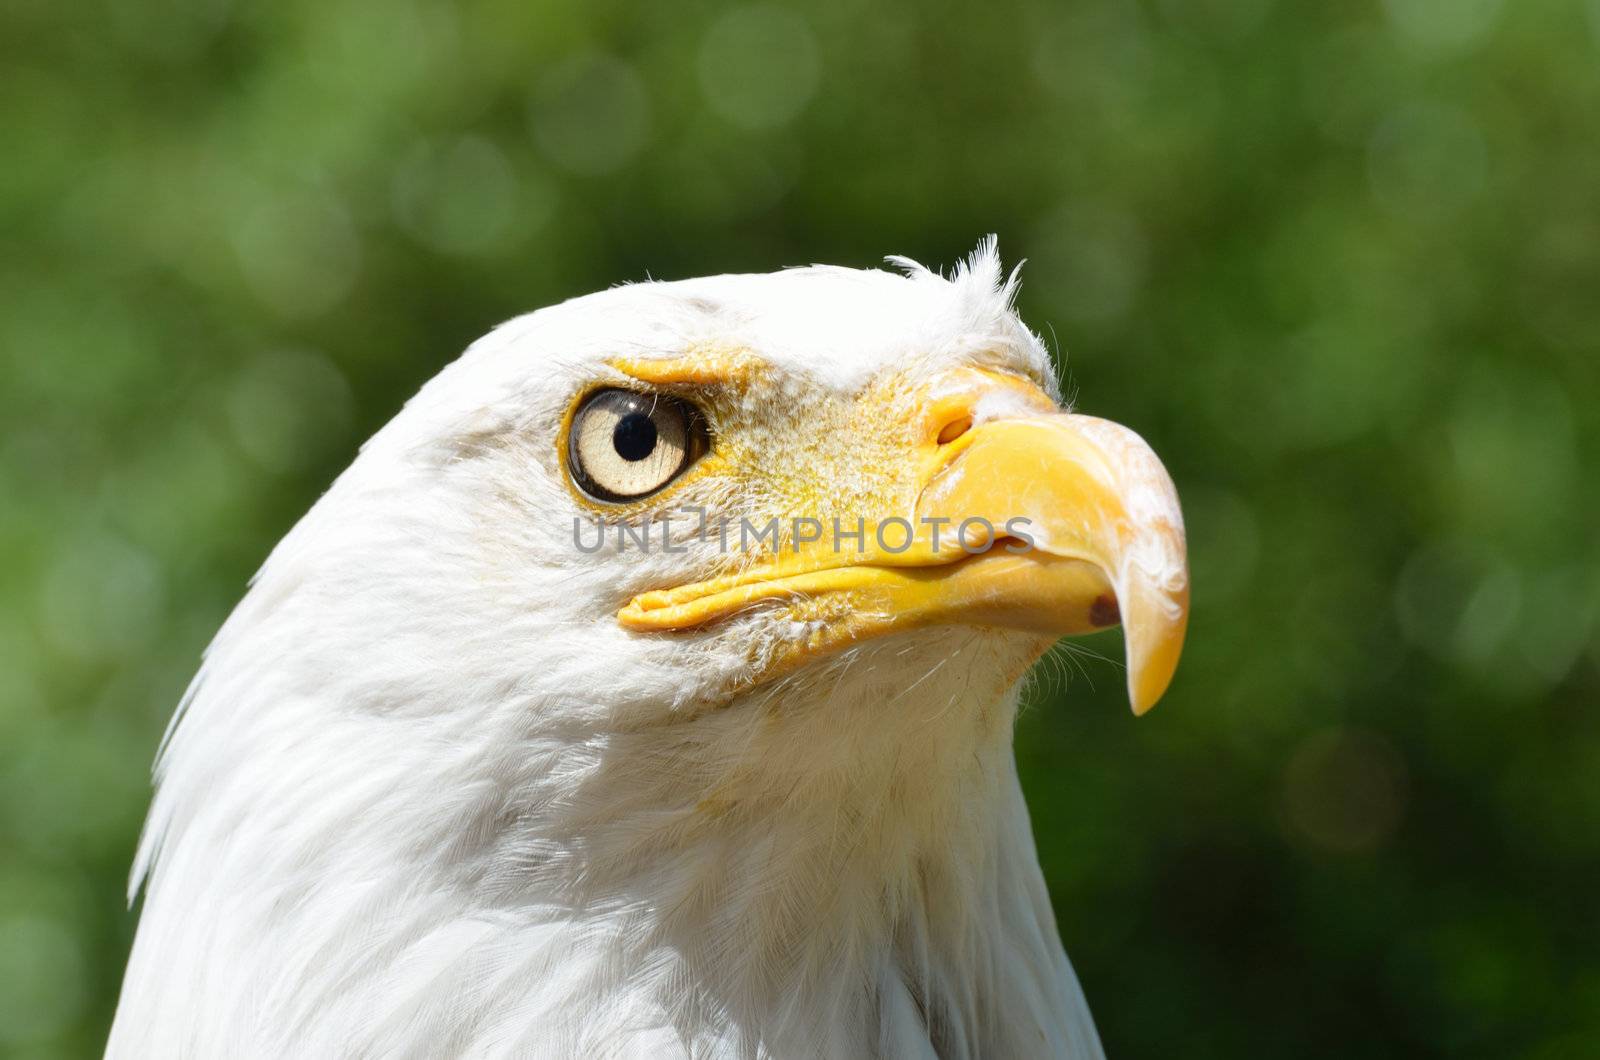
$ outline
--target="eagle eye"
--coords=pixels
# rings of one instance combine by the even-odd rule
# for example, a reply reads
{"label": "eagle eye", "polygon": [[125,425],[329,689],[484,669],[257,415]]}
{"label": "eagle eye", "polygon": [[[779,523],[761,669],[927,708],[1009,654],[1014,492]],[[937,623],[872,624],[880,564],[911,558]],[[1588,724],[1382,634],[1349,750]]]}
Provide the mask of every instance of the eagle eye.
{"label": "eagle eye", "polygon": [[640,499],[662,489],[709,449],[709,436],[704,416],[693,405],[673,397],[621,389],[604,389],[588,395],[577,408],[569,430],[567,459],[572,478],[584,493],[597,500],[614,503]]}

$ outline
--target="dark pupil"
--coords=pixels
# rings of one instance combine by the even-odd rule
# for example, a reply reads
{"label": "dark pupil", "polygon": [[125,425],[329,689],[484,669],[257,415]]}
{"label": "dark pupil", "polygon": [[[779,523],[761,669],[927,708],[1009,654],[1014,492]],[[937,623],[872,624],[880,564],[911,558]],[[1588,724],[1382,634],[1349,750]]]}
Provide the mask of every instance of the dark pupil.
{"label": "dark pupil", "polygon": [[623,417],[614,427],[613,440],[615,450],[625,461],[636,462],[649,457],[656,447],[658,434],[656,425],[646,413],[634,412]]}

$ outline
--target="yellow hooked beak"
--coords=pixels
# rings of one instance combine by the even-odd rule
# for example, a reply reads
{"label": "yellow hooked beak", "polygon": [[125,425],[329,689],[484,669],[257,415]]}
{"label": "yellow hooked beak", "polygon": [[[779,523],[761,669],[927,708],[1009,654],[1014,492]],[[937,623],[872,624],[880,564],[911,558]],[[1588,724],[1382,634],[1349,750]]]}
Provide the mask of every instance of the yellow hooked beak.
{"label": "yellow hooked beak", "polygon": [[[1183,523],[1173,483],[1151,449],[1137,434],[1110,421],[1059,412],[1044,392],[1021,380],[972,371],[977,384],[931,402],[926,442],[910,454],[920,486],[912,514],[863,524],[794,526],[791,542],[739,573],[635,597],[618,615],[623,626],[640,631],[686,630],[704,626],[763,601],[816,601],[823,604],[803,641],[791,646],[795,662],[871,637],[907,629],[952,623],[1018,629],[1056,637],[1124,624],[1130,704],[1135,714],[1144,714],[1165,692],[1176,668],[1185,635],[1189,594]],[[985,418],[985,400],[1011,413],[1004,418]]]}

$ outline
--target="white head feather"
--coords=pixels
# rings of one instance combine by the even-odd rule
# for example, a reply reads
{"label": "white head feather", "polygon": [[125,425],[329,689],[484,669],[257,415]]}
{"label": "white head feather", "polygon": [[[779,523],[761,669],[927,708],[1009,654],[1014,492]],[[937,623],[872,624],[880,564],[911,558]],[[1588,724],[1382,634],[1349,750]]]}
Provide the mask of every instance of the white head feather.
{"label": "white head feather", "polygon": [[[879,374],[987,364],[1054,384],[1046,353],[1014,314],[991,242],[949,280],[912,265],[906,275],[830,268],[621,287],[517,318],[475,343],[384,428],[273,553],[210,649],[171,729],[158,766],[159,787],[133,876],[146,901],[108,1052],[115,1056],[1099,1056],[1099,1044],[1056,933],[1009,747],[1018,676],[1039,648],[1036,635],[959,628],[928,629],[867,642],[776,681],[740,689],[754,651],[788,635],[771,614],[753,613],[701,634],[661,637],[624,631],[614,616],[632,594],[705,576],[715,556],[573,548],[574,501],[563,484],[557,432],[575,393],[611,376],[610,357],[678,356],[711,345],[752,350],[782,379],[786,403],[769,408],[771,461],[807,460],[802,444],[783,450],[797,411],[851,398]],[[708,485],[705,498],[729,515],[761,511],[762,497]]]}

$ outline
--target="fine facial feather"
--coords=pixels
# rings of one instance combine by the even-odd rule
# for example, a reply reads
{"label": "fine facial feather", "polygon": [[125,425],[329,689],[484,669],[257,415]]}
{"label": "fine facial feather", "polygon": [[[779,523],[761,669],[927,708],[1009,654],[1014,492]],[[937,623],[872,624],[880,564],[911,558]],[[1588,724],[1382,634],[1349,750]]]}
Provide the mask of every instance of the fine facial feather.
{"label": "fine facial feather", "polygon": [[613,359],[741,350],[765,366],[762,385],[723,397],[730,472],[701,477],[671,499],[734,518],[787,514],[799,480],[817,481],[816,512],[847,515],[906,497],[861,466],[898,440],[866,409],[951,366],[988,366],[1055,385],[1046,354],[1009,308],[1013,293],[990,242],[949,280],[907,264],[907,275],[825,268],[622,287],[521,317],[478,341],[385,427],[271,556],[212,646],[173,724],[158,764],[158,790],[133,876],[146,900],[108,1052],[112,1056],[396,1055],[621,1056],[1099,1056],[1094,1029],[1058,940],[1009,746],[1018,682],[1043,645],[1038,634],[944,627],[872,640],[765,683],[750,676],[808,617],[766,607],[701,633],[645,637],[619,628],[615,612],[636,592],[691,580],[735,561],[699,541],[681,554],[573,547],[574,502],[560,467],[559,424],[583,389],[616,382]]}

